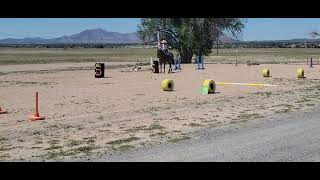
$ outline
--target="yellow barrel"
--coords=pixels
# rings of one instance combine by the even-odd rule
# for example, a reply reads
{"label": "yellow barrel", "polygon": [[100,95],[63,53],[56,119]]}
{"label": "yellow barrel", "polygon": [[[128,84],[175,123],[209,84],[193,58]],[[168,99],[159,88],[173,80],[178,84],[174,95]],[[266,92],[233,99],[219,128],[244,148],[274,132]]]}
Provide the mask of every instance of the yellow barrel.
{"label": "yellow barrel", "polygon": [[173,80],[168,79],[164,79],[162,82],[162,89],[165,91],[172,91],[174,88],[174,84]]}
{"label": "yellow barrel", "polygon": [[262,74],[263,72],[263,77],[269,77],[270,76],[270,72],[269,69],[265,68],[264,70],[263,68]]}
{"label": "yellow barrel", "polygon": [[302,68],[298,68],[297,71],[297,77],[300,78],[304,78],[304,69]]}
{"label": "yellow barrel", "polygon": [[214,93],[216,88],[215,81],[211,79],[206,79],[205,81],[204,79],[202,86],[206,86],[209,87],[208,93]]}

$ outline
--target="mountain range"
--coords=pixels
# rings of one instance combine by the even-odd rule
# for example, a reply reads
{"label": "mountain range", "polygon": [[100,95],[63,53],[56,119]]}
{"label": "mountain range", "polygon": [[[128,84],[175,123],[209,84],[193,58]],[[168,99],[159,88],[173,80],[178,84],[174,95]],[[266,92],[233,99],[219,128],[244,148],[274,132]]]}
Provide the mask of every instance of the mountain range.
{"label": "mountain range", "polygon": [[[111,44],[115,43],[119,44],[123,43],[130,44],[140,43],[141,42],[136,33],[137,32],[130,33],[126,33],[112,32],[99,28],[95,29],[88,29],[81,32],[68,36],[64,36],[56,38],[48,39],[38,37],[34,38],[25,38],[19,39],[9,38],[0,40],[0,44],[69,44],[73,43],[77,44],[82,43],[86,43],[101,44],[99,43]],[[242,41],[234,39],[225,35],[219,38],[220,43],[235,43],[258,42],[288,42],[286,43],[297,42],[301,43],[308,42],[315,42],[318,40],[312,39],[302,39],[280,40],[256,41]]]}
{"label": "mountain range", "polygon": [[141,42],[136,33],[126,33],[110,32],[99,28],[97,29],[91,29],[85,30],[79,33],[68,36],[64,36],[56,38],[49,39],[39,38],[40,37],[34,38],[27,38],[19,39],[9,38],[0,40],[0,44],[55,44],[76,43],[137,43]]}
{"label": "mountain range", "polygon": [[270,42],[285,43],[307,43],[311,42],[312,43],[319,42],[319,39],[314,39],[302,38],[298,38],[300,39],[296,39],[280,40],[268,40],[252,41],[245,41],[248,42]]}
{"label": "mountain range", "polygon": [[[68,44],[73,43],[77,44],[82,43],[97,43],[95,44],[104,43],[115,43],[119,44],[124,43],[139,43],[141,42],[136,33],[135,32],[131,33],[123,33],[106,31],[106,30],[99,28],[95,29],[88,29],[83,31],[79,33],[68,36],[64,36],[56,38],[48,39],[38,37],[34,38],[25,38],[19,39],[9,38],[0,40],[0,44]],[[233,39],[227,36],[224,36],[220,38],[220,42],[225,43],[238,42],[238,40]]]}

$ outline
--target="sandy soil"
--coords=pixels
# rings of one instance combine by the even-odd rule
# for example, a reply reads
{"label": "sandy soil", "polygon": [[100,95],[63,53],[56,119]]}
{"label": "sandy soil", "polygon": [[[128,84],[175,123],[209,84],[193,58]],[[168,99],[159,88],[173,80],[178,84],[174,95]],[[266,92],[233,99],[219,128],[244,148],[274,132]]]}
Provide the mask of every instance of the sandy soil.
{"label": "sandy soil", "polygon": [[[168,141],[172,143],[189,138],[188,134],[203,128],[222,126],[231,123],[241,123],[277,113],[288,113],[294,111],[302,111],[317,105],[320,101],[319,66],[310,69],[304,65],[240,65],[236,66],[229,64],[207,64],[204,70],[196,70],[194,65],[183,65],[183,70],[170,74],[153,74],[148,71],[130,72],[131,68],[108,69],[107,63],[106,78],[94,79],[94,70],[87,70],[88,64],[78,64],[78,70],[67,70],[74,65],[61,63],[58,67],[47,65],[41,69],[38,65],[24,65],[22,70],[20,66],[9,65],[0,67],[0,86],[0,106],[10,113],[0,115],[0,160],[63,160],[96,157],[108,153],[135,148],[147,147],[153,144]],[[250,83],[265,83],[279,85],[276,87],[249,87],[225,85],[217,85],[217,93],[205,95],[200,94],[200,87],[203,79],[212,79],[218,82],[224,81]],[[34,95],[37,90],[39,94],[40,114],[46,117],[45,121],[28,122],[28,117],[33,113],[34,105]],[[175,90],[171,92],[161,91],[161,81],[166,78],[174,80]],[[302,79],[296,79],[296,71],[298,67],[304,67],[306,78]],[[266,67],[270,69],[272,77],[263,79],[261,70]]]}
{"label": "sandy soil", "polygon": [[[95,63],[89,62],[78,63],[80,62],[76,63],[59,63],[41,64],[33,65],[27,64],[7,65],[1,65],[0,68],[0,74],[19,73],[32,73],[36,71],[40,72],[53,71],[60,71],[81,70],[91,70]],[[102,62],[109,66],[114,66],[127,65],[131,64],[132,65],[137,63],[133,62]]]}

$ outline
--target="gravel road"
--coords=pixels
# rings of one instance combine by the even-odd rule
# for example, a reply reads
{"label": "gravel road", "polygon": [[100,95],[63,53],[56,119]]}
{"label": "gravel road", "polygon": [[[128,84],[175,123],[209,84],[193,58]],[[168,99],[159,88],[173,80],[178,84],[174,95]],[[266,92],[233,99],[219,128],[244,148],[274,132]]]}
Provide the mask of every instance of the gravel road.
{"label": "gravel road", "polygon": [[299,113],[281,116],[276,116],[272,118],[265,118],[257,121],[253,120],[244,124],[235,124],[219,128],[202,130],[192,135],[191,139],[174,143],[167,143],[148,148],[141,149],[107,156],[94,161],[185,161],[237,161],[255,162],[258,161],[320,161],[320,107],[316,107],[312,112]]}

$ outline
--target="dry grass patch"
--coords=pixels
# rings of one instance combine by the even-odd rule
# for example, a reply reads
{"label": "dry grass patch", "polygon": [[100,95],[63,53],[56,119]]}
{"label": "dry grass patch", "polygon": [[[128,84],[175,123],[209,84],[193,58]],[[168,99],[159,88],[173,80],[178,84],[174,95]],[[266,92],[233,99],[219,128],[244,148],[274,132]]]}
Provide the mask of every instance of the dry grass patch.
{"label": "dry grass patch", "polygon": [[107,144],[114,145],[118,145],[126,143],[130,143],[130,142],[139,140],[140,138],[133,136],[132,137],[120,139],[108,142]]}

